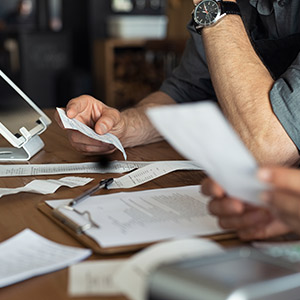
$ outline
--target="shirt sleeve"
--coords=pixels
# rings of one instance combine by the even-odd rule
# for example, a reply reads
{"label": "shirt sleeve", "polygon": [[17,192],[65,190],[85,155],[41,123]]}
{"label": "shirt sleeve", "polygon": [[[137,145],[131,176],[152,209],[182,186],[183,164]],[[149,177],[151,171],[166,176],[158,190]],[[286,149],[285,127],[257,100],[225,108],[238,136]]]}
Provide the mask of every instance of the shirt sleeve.
{"label": "shirt sleeve", "polygon": [[160,89],[163,92],[167,94],[179,103],[197,101],[210,99],[211,100],[216,100],[216,96],[212,85],[207,65],[202,38],[195,30],[190,21],[188,29],[192,37],[188,41],[179,65],[173,72],[171,76],[164,81]]}
{"label": "shirt sleeve", "polygon": [[300,52],[297,57],[291,66],[287,70],[274,84],[270,92],[270,98],[272,107],[274,112],[287,133],[300,151]]}

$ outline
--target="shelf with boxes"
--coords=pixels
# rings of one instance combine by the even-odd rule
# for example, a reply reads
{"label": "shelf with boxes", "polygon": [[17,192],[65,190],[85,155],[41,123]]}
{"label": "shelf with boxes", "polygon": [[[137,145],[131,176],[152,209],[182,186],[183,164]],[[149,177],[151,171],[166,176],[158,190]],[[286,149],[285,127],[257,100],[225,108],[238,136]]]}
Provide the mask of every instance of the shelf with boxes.
{"label": "shelf with boxes", "polygon": [[178,63],[184,48],[186,40],[159,40],[137,39],[105,39],[94,41],[94,66],[95,90],[96,96],[110,106],[120,109],[133,105],[150,93],[157,90],[160,86],[162,82],[172,71]]}

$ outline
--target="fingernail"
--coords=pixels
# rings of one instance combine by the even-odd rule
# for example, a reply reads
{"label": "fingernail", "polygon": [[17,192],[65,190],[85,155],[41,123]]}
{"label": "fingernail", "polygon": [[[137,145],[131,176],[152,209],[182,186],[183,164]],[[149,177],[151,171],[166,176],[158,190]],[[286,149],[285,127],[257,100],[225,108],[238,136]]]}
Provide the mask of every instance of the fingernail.
{"label": "fingernail", "polygon": [[108,130],[106,125],[102,123],[100,123],[100,127],[102,134],[108,133],[107,132]]}
{"label": "fingernail", "polygon": [[66,116],[71,119],[75,116],[73,116],[74,114],[72,110],[68,110],[67,112],[66,110]]}
{"label": "fingernail", "polygon": [[268,182],[270,182],[272,177],[272,173],[270,169],[260,169],[258,172],[258,178],[263,181]]}

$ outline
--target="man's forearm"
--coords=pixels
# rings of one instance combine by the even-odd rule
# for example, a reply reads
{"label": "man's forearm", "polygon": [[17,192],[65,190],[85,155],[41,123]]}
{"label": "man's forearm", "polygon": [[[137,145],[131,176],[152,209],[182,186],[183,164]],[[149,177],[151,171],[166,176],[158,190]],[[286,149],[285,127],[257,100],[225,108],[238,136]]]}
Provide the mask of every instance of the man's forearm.
{"label": "man's forearm", "polygon": [[130,147],[142,144],[146,144],[156,142],[162,140],[161,136],[158,132],[153,126],[147,117],[145,113],[147,109],[153,107],[157,106],[175,104],[175,101],[171,97],[166,94],[162,92],[158,91],[149,95],[134,107],[126,110],[122,112],[122,118],[125,123],[126,132],[121,140],[125,147]]}
{"label": "man's forearm", "polygon": [[278,163],[293,165],[298,159],[298,152],[295,146],[283,128],[272,110],[269,97],[269,93],[274,82],[270,74],[257,55],[252,46],[245,29],[241,18],[236,15],[227,15],[218,24],[213,27],[203,29],[202,34],[209,68],[213,84],[220,104],[226,116],[238,132],[246,144],[261,163],[270,164]]}

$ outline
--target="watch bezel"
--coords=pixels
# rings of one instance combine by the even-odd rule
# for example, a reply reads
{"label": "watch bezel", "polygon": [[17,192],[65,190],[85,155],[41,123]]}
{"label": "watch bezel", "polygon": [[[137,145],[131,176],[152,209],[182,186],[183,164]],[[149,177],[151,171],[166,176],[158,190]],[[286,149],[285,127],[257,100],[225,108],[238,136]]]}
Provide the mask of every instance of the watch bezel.
{"label": "watch bezel", "polygon": [[[193,16],[194,24],[196,28],[196,29],[200,29],[205,27],[209,27],[214,25],[226,14],[222,14],[222,10],[221,6],[220,1],[212,0],[203,0],[198,3],[193,11]],[[196,15],[198,9],[203,2],[213,2],[217,4],[218,8],[218,12],[216,16],[209,24],[205,24],[199,23],[199,22]]]}

